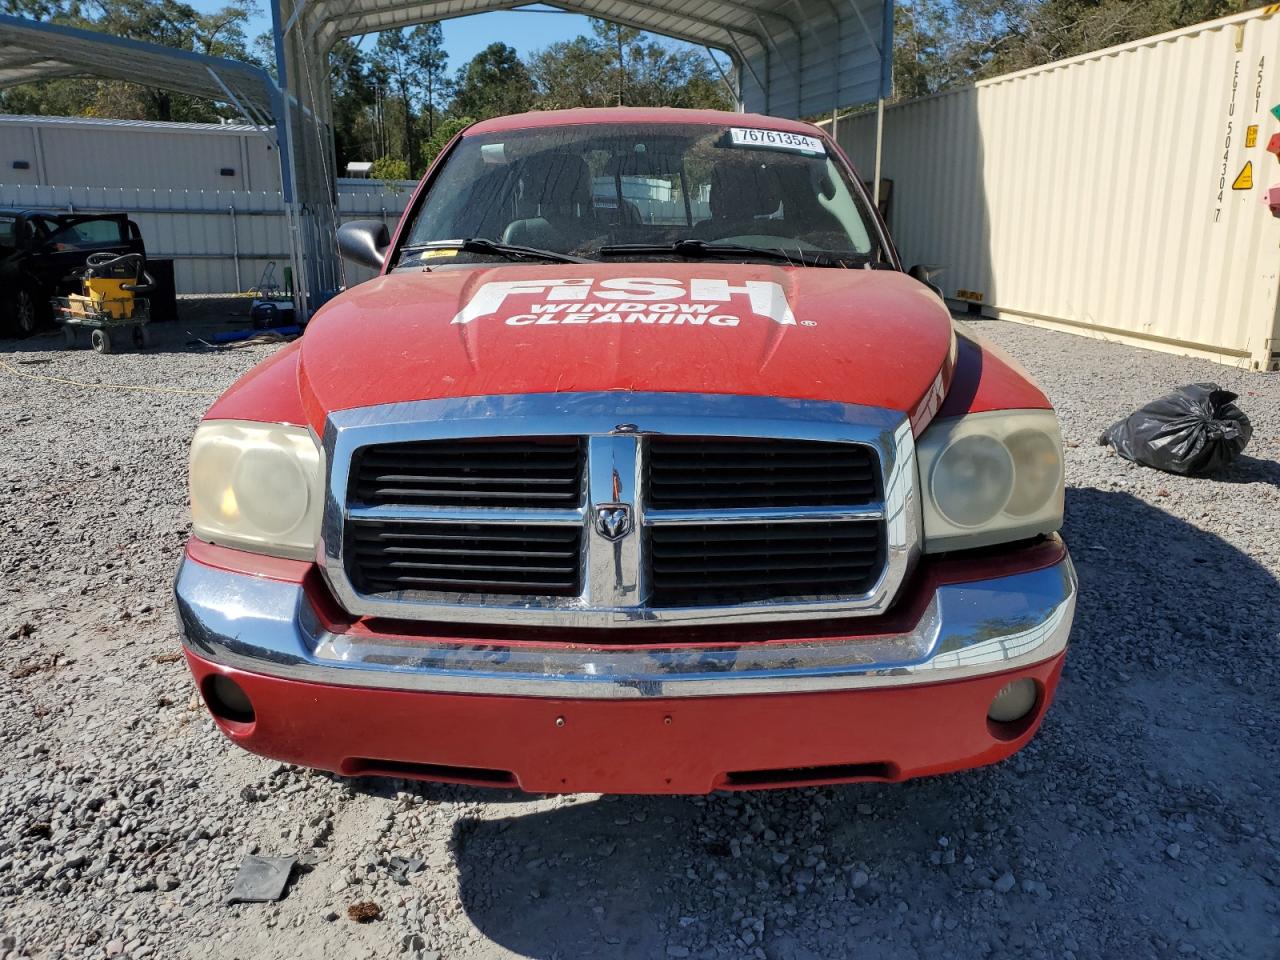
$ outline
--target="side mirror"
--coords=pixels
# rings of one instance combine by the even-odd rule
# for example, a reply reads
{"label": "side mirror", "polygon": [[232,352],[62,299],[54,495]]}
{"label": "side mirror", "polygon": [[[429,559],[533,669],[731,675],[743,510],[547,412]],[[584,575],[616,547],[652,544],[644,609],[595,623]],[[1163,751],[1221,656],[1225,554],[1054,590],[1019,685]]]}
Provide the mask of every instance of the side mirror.
{"label": "side mirror", "polygon": [[343,257],[356,264],[377,270],[383,266],[391,239],[386,226],[381,220],[357,220],[340,225],[337,236],[339,250]]}
{"label": "side mirror", "polygon": [[942,267],[934,265],[923,265],[919,264],[911,267],[907,275],[929,287],[940,299],[945,300],[945,296],[941,287],[933,281],[933,277],[942,271]]}

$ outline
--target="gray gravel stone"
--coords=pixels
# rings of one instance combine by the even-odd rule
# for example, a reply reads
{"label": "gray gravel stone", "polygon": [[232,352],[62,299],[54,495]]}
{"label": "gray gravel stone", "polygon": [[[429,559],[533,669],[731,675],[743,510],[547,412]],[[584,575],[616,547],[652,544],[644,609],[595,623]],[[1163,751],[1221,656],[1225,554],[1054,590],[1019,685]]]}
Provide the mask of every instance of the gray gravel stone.
{"label": "gray gravel stone", "polygon": [[[1024,957],[1271,956],[1280,932],[1275,893],[1280,880],[1280,742],[1274,735],[1274,691],[1280,687],[1280,523],[1280,378],[991,320],[974,325],[1034,373],[1059,409],[1067,448],[1067,535],[1082,583],[1075,632],[1057,698],[1041,731],[1013,762],[920,782],[685,798],[555,798],[377,780],[351,782],[265,760],[230,746],[207,719],[177,653],[168,587],[187,531],[185,476],[189,438],[209,397],[115,391],[21,379],[0,369],[0,637],[0,806],[0,933],[0,951],[20,956],[290,959],[301,956],[413,956],[473,960],[666,956],[670,946],[699,957]],[[1224,479],[1188,480],[1134,467],[1093,444],[1103,427],[1178,384],[1212,379],[1237,392],[1256,429],[1246,460]],[[45,376],[216,393],[276,347],[213,354],[185,351],[180,328],[151,354],[62,352],[52,338],[0,342],[0,359]],[[307,851],[285,901],[226,907],[220,902],[246,853]],[[367,899],[384,910],[377,924],[345,923],[347,906]],[[1002,896],[991,866],[1021,879],[1026,896]],[[1204,882],[1188,881],[1188,865],[1205,866]],[[398,869],[417,856],[423,870]]]}

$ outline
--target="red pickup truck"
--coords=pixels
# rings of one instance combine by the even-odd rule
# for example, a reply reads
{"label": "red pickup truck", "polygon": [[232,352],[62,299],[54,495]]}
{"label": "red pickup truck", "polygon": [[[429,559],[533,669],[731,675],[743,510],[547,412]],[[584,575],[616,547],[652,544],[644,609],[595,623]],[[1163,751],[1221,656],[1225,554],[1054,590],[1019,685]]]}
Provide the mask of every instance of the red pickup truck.
{"label": "red pickup truck", "polygon": [[515,787],[534,792],[687,793],[868,780],[893,781],[996,762],[1025,745],[1045,715],[1063,665],[1077,582],[1062,539],[1063,463],[1058,422],[1044,394],[1012,361],[954,322],[936,290],[907,272],[847,158],[819,128],[760,115],[614,108],[535,113],[480,122],[459,135],[429,171],[392,237],[379,221],[345,224],[338,238],[344,254],[381,272],[318,310],[304,337],[252,370],[213,405],[194,436],[190,469],[193,529],[175,586],[187,660],[217,725],[235,744],[272,758],[338,772]]}

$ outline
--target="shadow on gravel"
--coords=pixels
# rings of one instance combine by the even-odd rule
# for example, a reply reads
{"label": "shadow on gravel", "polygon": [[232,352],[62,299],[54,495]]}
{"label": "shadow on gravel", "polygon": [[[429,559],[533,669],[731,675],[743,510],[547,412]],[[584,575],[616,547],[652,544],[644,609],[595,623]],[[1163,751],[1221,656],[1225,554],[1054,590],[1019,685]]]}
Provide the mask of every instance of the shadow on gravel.
{"label": "shadow on gravel", "polygon": [[515,790],[431,782],[388,777],[370,776],[350,778],[325,771],[315,771],[316,775],[324,777],[361,795],[384,800],[392,800],[401,792],[430,803],[479,804],[527,803],[534,796]]}
{"label": "shadow on gravel", "polygon": [[1269,839],[1280,764],[1269,718],[1274,702],[1280,585],[1269,571],[1229,543],[1123,492],[1069,490],[1067,535],[1083,582],[1073,642],[1059,696],[1039,736],[1016,758],[983,770],[907,783],[694,798],[629,797],[582,801],[524,816],[461,819],[453,834],[462,903],[472,923],[491,941],[523,957],[552,959],[750,956],[762,945],[769,960],[813,960],[832,957],[1167,956],[1261,957],[1275,947],[1270,934],[1280,867]]}
{"label": "shadow on gravel", "polygon": [[1240,484],[1263,482],[1280,489],[1280,463],[1261,459],[1242,454],[1232,466],[1213,479],[1217,482]]}

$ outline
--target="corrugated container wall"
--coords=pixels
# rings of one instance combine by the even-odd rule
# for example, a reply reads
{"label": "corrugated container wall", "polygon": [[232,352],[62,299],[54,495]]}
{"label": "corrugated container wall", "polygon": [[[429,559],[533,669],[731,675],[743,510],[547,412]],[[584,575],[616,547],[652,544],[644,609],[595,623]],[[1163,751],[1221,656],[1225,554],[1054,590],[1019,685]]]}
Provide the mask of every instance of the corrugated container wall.
{"label": "corrugated container wall", "polygon": [[[1280,184],[1280,162],[1264,150],[1280,123],[1270,110],[1280,102],[1280,7],[1272,7],[980,83],[975,86],[891,107],[885,116],[884,177],[893,181],[890,224],[905,262],[942,266],[937,278],[948,296],[980,305],[986,315],[1042,324],[1257,369],[1280,369],[1280,222],[1262,201],[1269,185]],[[839,140],[865,175],[873,169],[874,115],[864,115],[840,122]]]}
{"label": "corrugated container wall", "polygon": [[271,191],[280,190],[279,160],[275,149],[257,129],[249,125],[168,123],[87,118],[0,116],[0,185],[151,188],[156,189]]}

